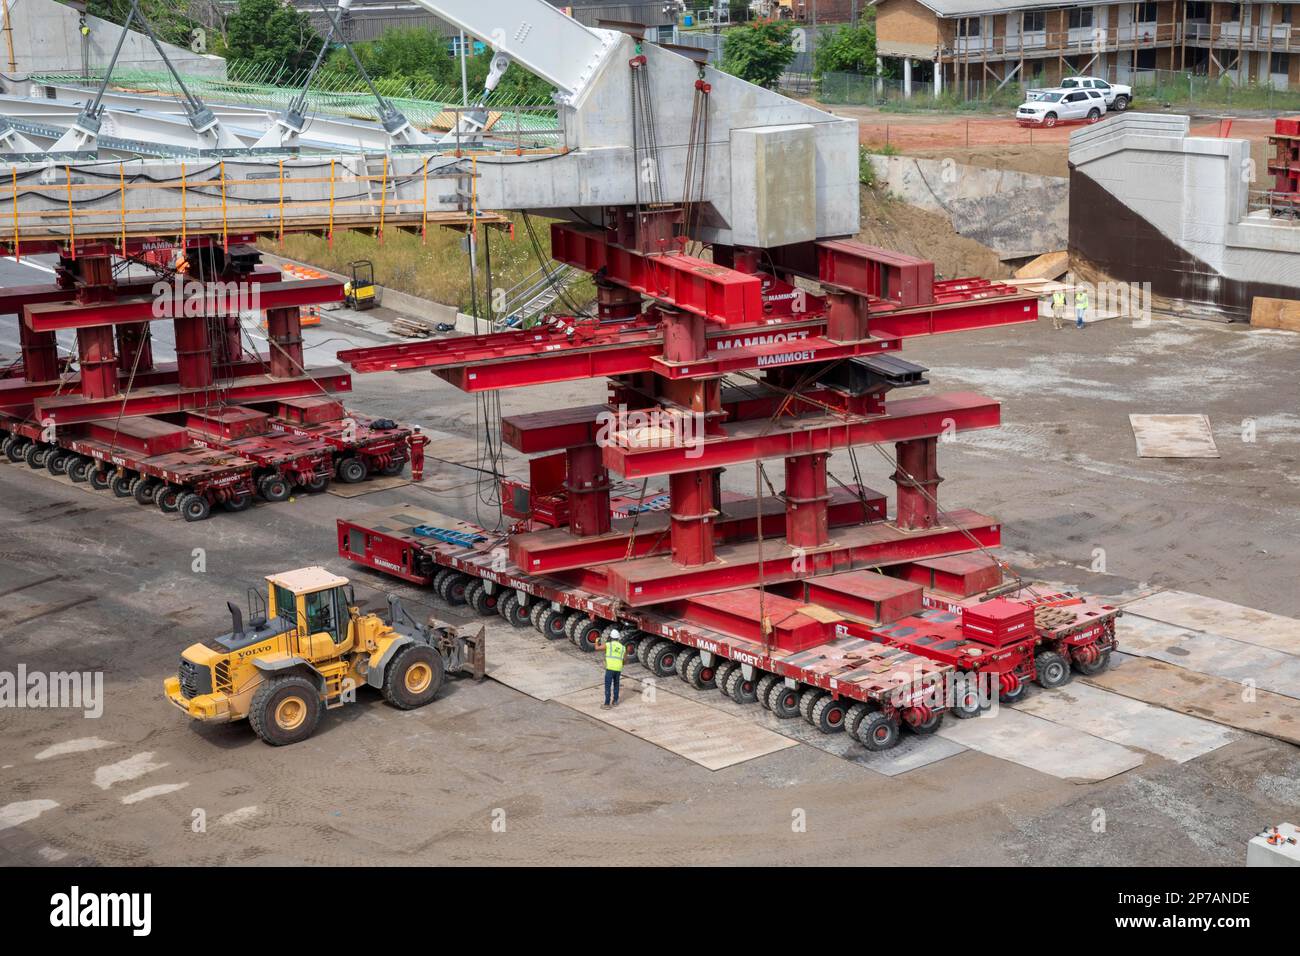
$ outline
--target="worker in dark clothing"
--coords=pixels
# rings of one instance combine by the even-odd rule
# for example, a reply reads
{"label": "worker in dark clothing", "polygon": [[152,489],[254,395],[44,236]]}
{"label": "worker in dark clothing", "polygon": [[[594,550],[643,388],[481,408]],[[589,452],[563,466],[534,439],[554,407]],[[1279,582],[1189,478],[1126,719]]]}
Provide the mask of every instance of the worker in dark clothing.
{"label": "worker in dark clothing", "polygon": [[605,655],[605,674],[604,687],[605,699],[602,707],[607,708],[618,705],[621,673],[624,663],[626,648],[621,639],[621,632],[616,628],[611,628],[606,639],[596,641],[596,650],[603,650]]}

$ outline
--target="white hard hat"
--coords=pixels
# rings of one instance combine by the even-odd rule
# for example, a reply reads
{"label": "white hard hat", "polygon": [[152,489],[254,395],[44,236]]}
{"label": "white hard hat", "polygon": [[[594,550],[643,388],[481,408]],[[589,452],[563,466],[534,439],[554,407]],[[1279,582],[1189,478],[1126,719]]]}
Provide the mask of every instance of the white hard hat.
{"label": "white hard hat", "polygon": [[614,640],[618,641],[622,638],[621,631],[617,628],[611,628],[608,635],[610,640]]}

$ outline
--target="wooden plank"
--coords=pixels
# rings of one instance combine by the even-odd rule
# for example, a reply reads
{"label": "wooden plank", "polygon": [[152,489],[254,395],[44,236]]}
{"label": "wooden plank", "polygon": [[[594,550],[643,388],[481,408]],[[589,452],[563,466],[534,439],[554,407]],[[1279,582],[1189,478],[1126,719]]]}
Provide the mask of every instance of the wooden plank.
{"label": "wooden plank", "polygon": [[1129,414],[1130,422],[1136,439],[1138,456],[1145,458],[1216,458],[1220,456],[1214,440],[1208,416],[1197,414],[1189,415]]}
{"label": "wooden plank", "polygon": [[1300,619],[1280,615],[1183,591],[1167,590],[1140,599],[1124,606],[1125,612],[1160,621],[1191,630],[1202,631],[1300,656]]}
{"label": "wooden plank", "polygon": [[599,688],[581,691],[558,698],[558,702],[712,770],[717,770],[795,746],[798,742],[703,704],[657,689],[653,696],[645,693],[639,681],[623,678],[620,706],[602,709],[603,693]]}
{"label": "wooden plank", "polygon": [[1254,691],[1252,700],[1244,699],[1244,689],[1236,682],[1183,669],[1163,662],[1116,653],[1109,670],[1085,682],[1122,695],[1240,729],[1300,745],[1300,701],[1261,690]]}
{"label": "wooden plank", "polygon": [[1258,328],[1277,329],[1300,332],[1300,300],[1290,300],[1257,296],[1252,299],[1251,325]]}

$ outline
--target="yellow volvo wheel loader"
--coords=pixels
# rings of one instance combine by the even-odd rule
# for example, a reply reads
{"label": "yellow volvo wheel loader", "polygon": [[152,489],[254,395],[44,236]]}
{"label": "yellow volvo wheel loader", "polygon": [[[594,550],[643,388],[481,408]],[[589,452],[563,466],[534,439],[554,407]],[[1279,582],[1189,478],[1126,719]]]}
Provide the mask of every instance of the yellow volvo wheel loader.
{"label": "yellow volvo wheel loader", "polygon": [[323,711],[354,701],[356,689],[364,683],[380,691],[389,703],[404,710],[424,706],[436,696],[448,672],[467,670],[479,681],[485,674],[484,630],[481,625],[460,628],[431,620],[422,626],[404,612],[396,597],[389,596],[389,621],[358,611],[348,580],[317,566],[267,576],[267,601],[250,592],[248,626],[239,607],[228,601],[232,622],[231,632],[186,648],[181,657],[178,675],[164,680],[165,697],[192,718],[210,722],[227,722],[248,718],[254,731],[269,745],[287,745],[306,739],[314,732]]}

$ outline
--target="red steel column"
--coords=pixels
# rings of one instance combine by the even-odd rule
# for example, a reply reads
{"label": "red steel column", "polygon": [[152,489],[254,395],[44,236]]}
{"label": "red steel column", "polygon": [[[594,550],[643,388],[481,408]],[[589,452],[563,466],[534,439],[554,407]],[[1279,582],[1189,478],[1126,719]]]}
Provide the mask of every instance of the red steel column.
{"label": "red steel column", "polygon": [[858,341],[867,338],[866,308],[865,302],[852,293],[827,289],[827,338],[833,341],[842,342]]}
{"label": "red steel column", "polygon": [[608,472],[602,463],[601,449],[594,444],[568,448],[566,456],[567,472],[566,488],[569,498],[569,530],[573,535],[582,537],[607,533],[611,527],[611,516]]}
{"label": "red steel column", "polygon": [[828,518],[827,453],[816,453],[786,458],[785,463],[786,540],[792,547],[809,548],[822,546],[829,541]]}
{"label": "red steel column", "polygon": [[937,486],[942,480],[937,471],[937,436],[896,443],[896,455],[897,469],[891,477],[897,488],[897,503],[896,522],[898,527],[907,530],[920,530],[936,527],[939,523],[937,496]]}
{"label": "red steel column", "polygon": [[211,386],[214,380],[208,321],[205,316],[183,317],[174,318],[174,323],[179,384],[185,389],[205,388]]}
{"label": "red steel column", "polygon": [[24,379],[29,382],[51,381],[59,378],[59,363],[57,349],[57,337],[55,332],[36,332],[29,327],[20,314],[19,320],[20,344],[24,368]]}
{"label": "red steel column", "polygon": [[602,280],[596,280],[598,316],[601,321],[624,320],[634,318],[641,312],[642,297],[639,293]]}
{"label": "red steel column", "polygon": [[277,378],[295,378],[303,375],[304,366],[300,308],[296,307],[270,309],[266,312],[270,354],[271,376]]}
{"label": "red steel column", "polygon": [[660,307],[658,311],[662,322],[664,345],[663,358],[670,362],[689,362],[696,361],[704,355],[707,349],[706,332],[706,321],[703,317],[680,310]]}
{"label": "red steel column", "polygon": [[116,327],[118,368],[128,376],[134,368],[137,373],[152,370],[154,366],[151,337],[151,328],[148,322],[120,324]]}
{"label": "red steel column", "polygon": [[669,478],[671,517],[670,537],[674,563],[684,566],[695,566],[711,563],[714,559],[713,519],[716,514],[713,504],[713,468],[673,474]]}
{"label": "red steel column", "polygon": [[77,329],[82,396],[91,399],[109,398],[119,393],[118,382],[118,365],[114,345],[114,331],[110,325]]}

